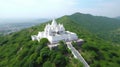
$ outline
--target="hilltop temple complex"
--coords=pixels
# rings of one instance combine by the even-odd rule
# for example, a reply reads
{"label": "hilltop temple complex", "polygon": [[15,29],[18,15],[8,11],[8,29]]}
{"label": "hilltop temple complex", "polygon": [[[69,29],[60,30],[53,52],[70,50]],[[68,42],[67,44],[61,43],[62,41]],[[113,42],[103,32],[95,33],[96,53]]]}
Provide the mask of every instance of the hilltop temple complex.
{"label": "hilltop temple complex", "polygon": [[44,29],[44,31],[40,32],[39,31],[37,35],[32,35],[31,37],[33,41],[36,40],[40,41],[41,38],[47,38],[51,44],[57,43],[62,40],[66,42],[69,41],[71,41],[78,40],[78,36],[74,33],[69,31],[65,31],[65,29],[63,25],[64,24],[57,24],[57,22],[53,19],[52,23],[51,24],[47,24]]}

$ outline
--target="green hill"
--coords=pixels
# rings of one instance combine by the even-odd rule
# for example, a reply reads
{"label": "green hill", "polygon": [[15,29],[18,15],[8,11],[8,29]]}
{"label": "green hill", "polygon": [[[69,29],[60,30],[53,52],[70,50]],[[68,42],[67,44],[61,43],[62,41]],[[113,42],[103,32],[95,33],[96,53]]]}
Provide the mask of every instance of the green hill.
{"label": "green hill", "polygon": [[120,28],[120,21],[112,18],[110,18],[99,16],[94,16],[87,14],[76,13],[74,14],[69,16],[70,18],[71,19],[76,22],[80,24],[82,26],[86,28],[86,29],[91,31],[92,32],[97,32],[95,33],[104,32],[108,31],[108,32],[112,30],[116,30],[116,29]]}
{"label": "green hill", "polygon": [[[39,33],[37,32],[39,31],[43,31],[44,28],[46,23],[50,23],[52,21],[50,21],[40,25],[29,28],[6,36],[1,36],[0,39],[0,67],[49,67],[81,67],[83,66],[82,63],[75,59],[73,57],[70,51],[66,47],[65,43],[63,42],[58,43],[61,44],[58,48],[59,49],[50,51],[48,47],[46,45],[48,42],[48,40],[44,38],[40,42],[34,41],[31,40],[31,35]],[[76,45],[76,43],[73,43],[73,44],[80,52],[85,59],[89,64],[92,67],[119,67],[120,65],[120,46],[118,45],[112,45],[110,41],[106,41],[95,34],[94,30],[93,32],[91,27],[92,26],[87,25],[88,22],[79,22],[80,17],[77,18],[77,17],[73,19],[73,17],[71,17],[77,14],[77,13],[69,16],[64,16],[60,18],[57,19],[57,22],[61,23],[64,25],[65,29],[76,33],[80,39],[81,38],[85,40],[85,42],[80,46]],[[119,30],[117,26],[116,28],[112,29],[113,34],[114,33]],[[91,18],[91,15],[87,15],[88,17],[90,16]],[[88,29],[88,26],[91,28],[91,29]],[[80,15],[82,15],[81,13]],[[85,20],[87,20],[86,18]],[[95,31],[97,31],[96,29]]]}
{"label": "green hill", "polygon": [[99,37],[104,39],[105,40],[110,41],[115,43],[119,43],[120,45],[120,32],[119,34],[117,33],[118,34],[114,33],[113,35],[113,31],[114,31],[118,32],[115,30],[120,29],[120,20],[114,19],[115,18],[110,18],[99,16],[93,16],[89,14],[86,14],[76,13],[74,14],[73,14],[69,16],[68,17],[73,21],[77,23],[82,27],[83,27],[93,33],[99,36]]}

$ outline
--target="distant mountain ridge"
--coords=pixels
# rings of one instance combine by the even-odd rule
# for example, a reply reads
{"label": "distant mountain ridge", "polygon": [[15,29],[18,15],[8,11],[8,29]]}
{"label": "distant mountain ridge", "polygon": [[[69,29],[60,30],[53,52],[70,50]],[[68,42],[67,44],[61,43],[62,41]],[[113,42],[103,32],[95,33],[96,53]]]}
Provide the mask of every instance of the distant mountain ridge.
{"label": "distant mountain ridge", "polygon": [[45,18],[42,18],[38,19],[0,19],[0,24],[15,23],[22,23],[35,22],[33,23],[41,22],[45,22],[49,20],[50,19]]}
{"label": "distant mountain ridge", "polygon": [[115,19],[119,19],[120,21],[120,16],[116,17]]}
{"label": "distant mountain ridge", "polygon": [[50,19],[1,19],[0,22],[0,35],[4,35],[9,34],[13,32],[20,31],[20,30],[34,26],[47,21]]}

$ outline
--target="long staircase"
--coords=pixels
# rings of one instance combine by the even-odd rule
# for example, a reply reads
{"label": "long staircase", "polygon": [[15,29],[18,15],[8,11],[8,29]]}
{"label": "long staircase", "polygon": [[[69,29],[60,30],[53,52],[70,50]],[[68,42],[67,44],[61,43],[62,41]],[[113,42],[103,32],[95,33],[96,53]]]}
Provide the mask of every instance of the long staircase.
{"label": "long staircase", "polygon": [[71,51],[75,58],[81,61],[84,65],[84,67],[90,67],[88,64],[81,55],[72,45],[71,42],[67,42],[67,44],[66,42],[67,46]]}

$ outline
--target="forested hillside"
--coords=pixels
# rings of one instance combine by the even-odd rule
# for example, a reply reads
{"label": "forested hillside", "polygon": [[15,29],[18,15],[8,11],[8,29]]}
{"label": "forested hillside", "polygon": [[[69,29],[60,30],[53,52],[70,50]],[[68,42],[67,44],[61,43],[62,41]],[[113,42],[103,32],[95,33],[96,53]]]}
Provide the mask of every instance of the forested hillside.
{"label": "forested hillside", "polygon": [[58,22],[63,23],[64,27],[65,25],[66,30],[69,30],[73,32],[78,33],[76,34],[80,37],[78,38],[81,38],[85,40],[85,42],[81,47],[75,44],[75,46],[80,52],[85,59],[91,67],[114,67],[112,66],[119,67],[120,65],[120,59],[119,61],[120,57],[120,53],[119,55],[120,50],[120,46],[116,45],[111,45],[113,44],[109,41],[104,41],[106,40],[102,39],[96,35],[87,30],[78,23],[75,22],[71,20],[68,16],[64,16],[64,17],[58,19]]}
{"label": "forested hillside", "polygon": [[[40,40],[40,42],[34,41],[31,40],[31,35],[39,33],[37,32],[39,31],[43,31],[45,24],[52,22],[50,21],[40,25],[29,28],[6,36],[1,36],[0,39],[0,67],[38,67],[81,67],[83,66],[81,62],[73,58],[72,54],[71,53],[67,48],[65,43],[61,41],[59,44],[61,44],[58,48],[57,50],[52,50],[50,51],[46,44],[49,43],[47,39],[43,38],[45,39]],[[95,34],[98,30],[94,30],[92,31],[95,27],[93,24],[94,28],[91,27],[93,26],[88,26],[92,24],[90,22],[87,26],[87,23],[89,23],[84,21],[83,23],[82,17],[80,18],[74,17],[76,18],[73,18],[78,20],[73,20],[72,14],[71,16],[64,16],[55,20],[59,23],[61,23],[64,25],[65,29],[71,31],[71,32],[75,32],[78,36],[78,37],[83,39],[86,41],[80,46],[79,46],[75,43],[73,44],[78,51],[79,49],[79,51],[91,67],[119,67],[120,65],[120,46],[118,45],[112,45],[112,42],[108,40],[106,41]],[[115,25],[118,27],[113,27],[112,32],[116,34],[116,30],[117,31],[119,31],[118,26],[119,25]],[[96,29],[102,30],[100,28],[96,26],[97,27]],[[109,27],[106,29],[111,32]],[[81,22],[77,21],[80,19],[81,19]],[[87,21],[87,19],[83,19],[85,20]],[[90,15],[89,15],[90,17],[92,16]],[[102,26],[101,28],[103,29]],[[115,31],[113,31],[114,29]],[[96,24],[97,26],[97,23]],[[91,28],[88,28],[89,27]]]}
{"label": "forested hillside", "polygon": [[43,39],[39,41],[41,42],[33,41],[31,39],[31,35],[36,34],[39,32],[37,31],[42,31],[44,28],[46,23],[43,23],[43,24],[36,26],[26,29],[23,30],[15,33],[9,34],[11,35],[1,36],[0,39],[0,67],[80,67],[84,65],[81,62],[74,58],[70,51],[67,47],[65,43],[63,42],[58,43],[61,45],[55,50],[50,50],[47,45],[47,43],[49,43],[47,39],[43,38]]}
{"label": "forested hillside", "polygon": [[[119,43],[120,45],[120,34],[118,30],[120,29],[120,20],[114,19],[115,18],[110,18],[99,16],[93,16],[89,14],[76,13],[74,14],[73,14],[69,16],[68,17],[73,21],[77,23],[82,27],[83,27],[93,33],[99,36],[99,37],[104,39],[105,40],[110,41],[115,43]],[[115,32],[117,33],[114,33]]]}

